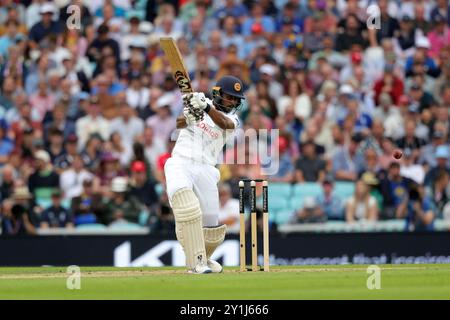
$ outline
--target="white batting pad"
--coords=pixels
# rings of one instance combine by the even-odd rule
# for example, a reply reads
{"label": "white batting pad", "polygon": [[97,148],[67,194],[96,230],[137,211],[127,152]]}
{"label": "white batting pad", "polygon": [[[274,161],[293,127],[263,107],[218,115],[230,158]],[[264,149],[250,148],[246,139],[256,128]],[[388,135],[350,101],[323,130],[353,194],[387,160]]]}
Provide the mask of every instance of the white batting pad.
{"label": "white batting pad", "polygon": [[183,239],[181,243],[184,249],[186,257],[186,264],[188,269],[192,269],[199,263],[204,263],[206,266],[206,253],[204,239],[204,235],[202,229],[202,216],[199,202],[195,194],[191,189],[184,188],[177,191],[174,195],[171,201],[176,223],[180,227],[176,237]]}

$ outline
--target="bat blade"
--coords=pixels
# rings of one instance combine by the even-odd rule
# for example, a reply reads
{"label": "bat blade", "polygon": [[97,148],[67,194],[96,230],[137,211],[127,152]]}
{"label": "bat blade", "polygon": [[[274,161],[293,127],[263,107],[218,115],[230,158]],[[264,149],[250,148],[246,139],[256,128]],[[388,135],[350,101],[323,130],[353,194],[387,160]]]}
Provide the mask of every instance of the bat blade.
{"label": "bat blade", "polygon": [[179,88],[182,93],[188,93],[193,92],[190,79],[185,65],[181,54],[178,48],[174,39],[170,37],[160,37],[160,44],[168,60],[171,67],[174,78]]}

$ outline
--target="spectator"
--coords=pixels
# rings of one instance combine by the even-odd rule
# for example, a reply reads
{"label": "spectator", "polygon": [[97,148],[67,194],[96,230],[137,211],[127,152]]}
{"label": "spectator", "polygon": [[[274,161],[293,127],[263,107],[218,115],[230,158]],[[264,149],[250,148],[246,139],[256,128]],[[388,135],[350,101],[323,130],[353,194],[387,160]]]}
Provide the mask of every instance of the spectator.
{"label": "spectator", "polygon": [[157,163],[157,158],[166,151],[166,147],[163,141],[154,137],[154,131],[152,127],[145,127],[143,134],[143,144],[146,160],[147,158],[152,168],[155,168]]}
{"label": "spectator", "polygon": [[404,202],[401,207],[401,212],[399,218],[405,217],[405,231],[433,231],[434,225],[435,213],[431,202],[429,198],[425,196],[423,188],[415,184],[410,186],[407,196],[407,201]]}
{"label": "spectator", "polygon": [[73,228],[74,226],[72,221],[72,217],[69,211],[61,205],[61,196],[62,196],[60,191],[54,191],[51,196],[52,200],[52,205],[48,208],[43,211],[41,217],[40,228],[44,229],[51,228]]}
{"label": "spectator", "polygon": [[441,171],[445,171],[449,173],[450,173],[450,169],[448,165],[449,154],[449,150],[447,146],[443,145],[441,145],[436,148],[435,155],[436,160],[437,164],[428,171],[425,177],[425,179],[424,183],[427,187],[435,182],[439,172]]}
{"label": "spectator", "polygon": [[[290,145],[290,139],[286,137],[282,136],[278,138],[278,146],[279,152],[278,159],[279,157],[278,171],[271,177],[271,181],[276,182],[284,182],[288,183],[292,182],[295,176],[295,170],[289,145]],[[272,159],[274,161],[278,161],[273,159]]]}
{"label": "spectator", "polygon": [[412,180],[401,176],[400,173],[400,164],[397,162],[392,162],[389,166],[388,172],[386,177],[381,181],[380,186],[380,190],[383,197],[383,211],[380,215],[380,219],[391,219],[400,218],[402,214],[402,210],[401,205],[404,205],[407,200],[408,192],[410,186],[413,182]]}
{"label": "spectator", "polygon": [[12,165],[8,164],[1,169],[1,175],[0,196],[0,200],[6,199],[10,197],[11,196],[13,192],[15,179],[16,179],[18,174]]}
{"label": "spectator", "polygon": [[218,224],[223,226],[223,224],[227,225],[227,232],[238,232],[239,228],[239,200],[232,198],[232,194],[230,185],[226,184],[221,184],[219,187],[219,220]]}
{"label": "spectator", "polygon": [[336,180],[356,181],[357,177],[357,173],[363,168],[364,162],[361,154],[357,152],[359,145],[362,140],[362,136],[359,134],[354,134],[351,139],[350,143],[346,146],[342,146],[341,148],[337,150],[332,159],[333,167],[333,172]]}
{"label": "spectator", "polygon": [[141,161],[134,161],[131,165],[131,177],[129,182],[130,186],[129,194],[139,200],[141,204],[144,204],[150,213],[155,213],[159,201],[157,192],[156,191],[156,186],[154,181],[147,178],[147,171],[145,163]]}
{"label": "spectator", "polygon": [[121,61],[120,56],[120,51],[119,46],[116,40],[112,39],[109,35],[109,31],[110,31],[109,27],[105,24],[101,24],[97,30],[98,37],[94,39],[92,43],[90,43],[87,52],[87,56],[91,62],[99,62],[102,55],[102,52],[105,47],[109,47],[112,51],[113,56],[114,54],[116,65]]}
{"label": "spectator", "polygon": [[55,10],[53,3],[45,3],[41,5],[39,12],[41,17],[41,21],[35,24],[31,29],[29,33],[30,45],[32,49],[36,49],[40,43],[44,39],[52,34],[56,34],[59,38],[58,42],[60,43],[62,34],[62,28],[59,22],[52,20]]}
{"label": "spectator", "polygon": [[90,100],[90,106],[87,115],[81,118],[76,121],[76,134],[79,139],[78,146],[83,149],[90,135],[98,133],[104,141],[109,138],[109,124],[107,120],[100,115],[99,101],[97,97],[93,96]]}
{"label": "spectator", "polygon": [[68,169],[61,173],[60,180],[60,187],[63,193],[64,199],[70,200],[74,197],[80,196],[83,189],[83,185],[84,181],[93,179],[93,175],[84,168],[83,158],[79,155],[75,155],[72,160],[71,165]]}
{"label": "spectator", "polygon": [[136,136],[142,134],[144,130],[144,122],[139,118],[135,116],[135,111],[126,104],[123,104],[120,108],[120,116],[112,120],[109,127],[110,132],[118,132],[122,139],[123,144],[126,146],[131,146],[135,140]]}
{"label": "spectator", "polygon": [[170,206],[168,202],[160,204],[157,214],[157,219],[150,226],[150,234],[156,234],[162,236],[175,236],[175,220]]}
{"label": "spectator", "polygon": [[4,119],[0,119],[0,167],[4,165],[8,162],[9,154],[13,151],[14,145],[10,138],[7,136],[8,125]]}
{"label": "spectator", "polygon": [[26,210],[23,206],[19,204],[14,204],[13,200],[7,199],[2,202],[1,223],[1,229],[3,235],[34,235],[37,233],[35,227],[31,222]]}
{"label": "spectator", "polygon": [[347,200],[345,214],[346,218],[346,222],[351,223],[355,222],[357,220],[365,220],[374,221],[378,220],[378,208],[377,203],[375,198],[370,194],[368,185],[362,180],[357,180],[355,187],[355,191],[354,195]]}
{"label": "spectator", "polygon": [[28,181],[28,185],[30,192],[32,192],[36,199],[38,201],[42,199],[50,198],[51,192],[59,188],[60,182],[60,178],[58,174],[54,171],[50,162],[50,156],[46,151],[42,150],[37,150],[34,156],[36,164],[36,168],[34,173],[30,176]]}
{"label": "spectator", "polygon": [[166,141],[169,139],[170,135],[176,128],[176,122],[175,122],[170,109],[170,104],[172,103],[172,99],[170,95],[166,94],[158,99],[156,103],[156,114],[148,118],[146,122],[146,125],[154,129],[155,139],[159,139],[162,141]]}
{"label": "spectator", "polygon": [[323,193],[316,198],[319,207],[323,211],[327,218],[327,220],[337,220],[341,221],[344,220],[344,209],[342,199],[337,196],[334,192],[334,181],[331,176],[327,176],[322,183],[322,187]]}
{"label": "spectator", "polygon": [[430,186],[425,187],[425,196],[430,199],[433,203],[433,205],[436,210],[437,218],[444,218],[444,210],[449,203],[450,199],[450,179],[448,171],[444,170],[440,170],[436,175],[435,179]]}
{"label": "spectator", "polygon": [[425,177],[425,171],[422,165],[417,164],[414,156],[414,152],[409,148],[405,148],[403,151],[403,155],[400,172],[401,176],[408,178],[419,184],[423,184]]}
{"label": "spectator", "polygon": [[296,182],[322,182],[325,177],[325,162],[317,156],[316,151],[316,145],[310,140],[305,142],[302,146],[302,152],[303,156],[299,158],[296,163],[295,170],[296,168],[295,178]]}
{"label": "spectator", "polygon": [[70,211],[73,216],[75,226],[86,224],[97,223],[104,214],[105,210],[102,200],[102,196],[100,192],[96,191],[97,188],[95,180],[83,180],[83,189],[82,193],[78,196],[72,198]]}
{"label": "spectator", "polygon": [[306,197],[303,202],[303,207],[299,210],[295,211],[293,219],[291,219],[291,223],[316,223],[325,222],[327,218],[326,214],[321,208],[316,201],[315,197]]}
{"label": "spectator", "polygon": [[105,214],[102,218],[102,222],[107,225],[114,223],[125,222],[138,223],[139,215],[142,209],[138,201],[134,196],[130,196],[127,192],[127,186],[128,182],[125,177],[115,177],[111,183],[111,188],[112,196],[106,205],[106,210]]}

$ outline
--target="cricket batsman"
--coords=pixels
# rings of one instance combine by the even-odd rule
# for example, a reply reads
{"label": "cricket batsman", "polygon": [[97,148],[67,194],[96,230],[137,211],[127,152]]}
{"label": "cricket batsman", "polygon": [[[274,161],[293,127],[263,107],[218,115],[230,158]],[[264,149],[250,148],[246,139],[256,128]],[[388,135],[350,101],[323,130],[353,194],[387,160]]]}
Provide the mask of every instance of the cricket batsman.
{"label": "cricket batsman", "polygon": [[177,129],[181,129],[171,156],[166,162],[164,168],[168,197],[175,217],[177,238],[184,250],[188,272],[198,274],[222,272],[223,268],[218,262],[210,259],[214,251],[224,241],[226,230],[226,225],[218,225],[219,203],[218,189],[217,185],[220,179],[220,171],[215,167],[220,152],[226,144],[226,137],[239,126],[239,121],[236,111],[244,98],[242,81],[234,76],[223,76],[212,89],[213,100],[206,98],[204,93],[198,92],[183,95],[184,107],[183,112],[177,119]]}

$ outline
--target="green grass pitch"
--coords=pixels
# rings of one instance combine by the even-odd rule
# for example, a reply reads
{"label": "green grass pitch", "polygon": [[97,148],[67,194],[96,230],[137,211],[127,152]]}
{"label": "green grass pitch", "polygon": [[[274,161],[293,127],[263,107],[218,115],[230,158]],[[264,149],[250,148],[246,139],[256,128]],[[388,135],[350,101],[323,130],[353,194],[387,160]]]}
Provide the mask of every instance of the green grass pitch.
{"label": "green grass pitch", "polygon": [[332,266],[272,267],[270,272],[238,272],[236,268],[226,268],[224,273],[201,275],[185,274],[184,269],[178,268],[147,268],[81,267],[81,290],[69,290],[66,286],[67,277],[66,268],[56,267],[41,267],[31,268],[10,267],[0,268],[0,299],[164,299],[177,300],[242,299],[251,300],[266,299],[270,300],[307,299],[450,299],[450,265],[381,265],[381,289],[369,290],[366,285],[368,277],[366,265],[349,265],[347,266]]}

